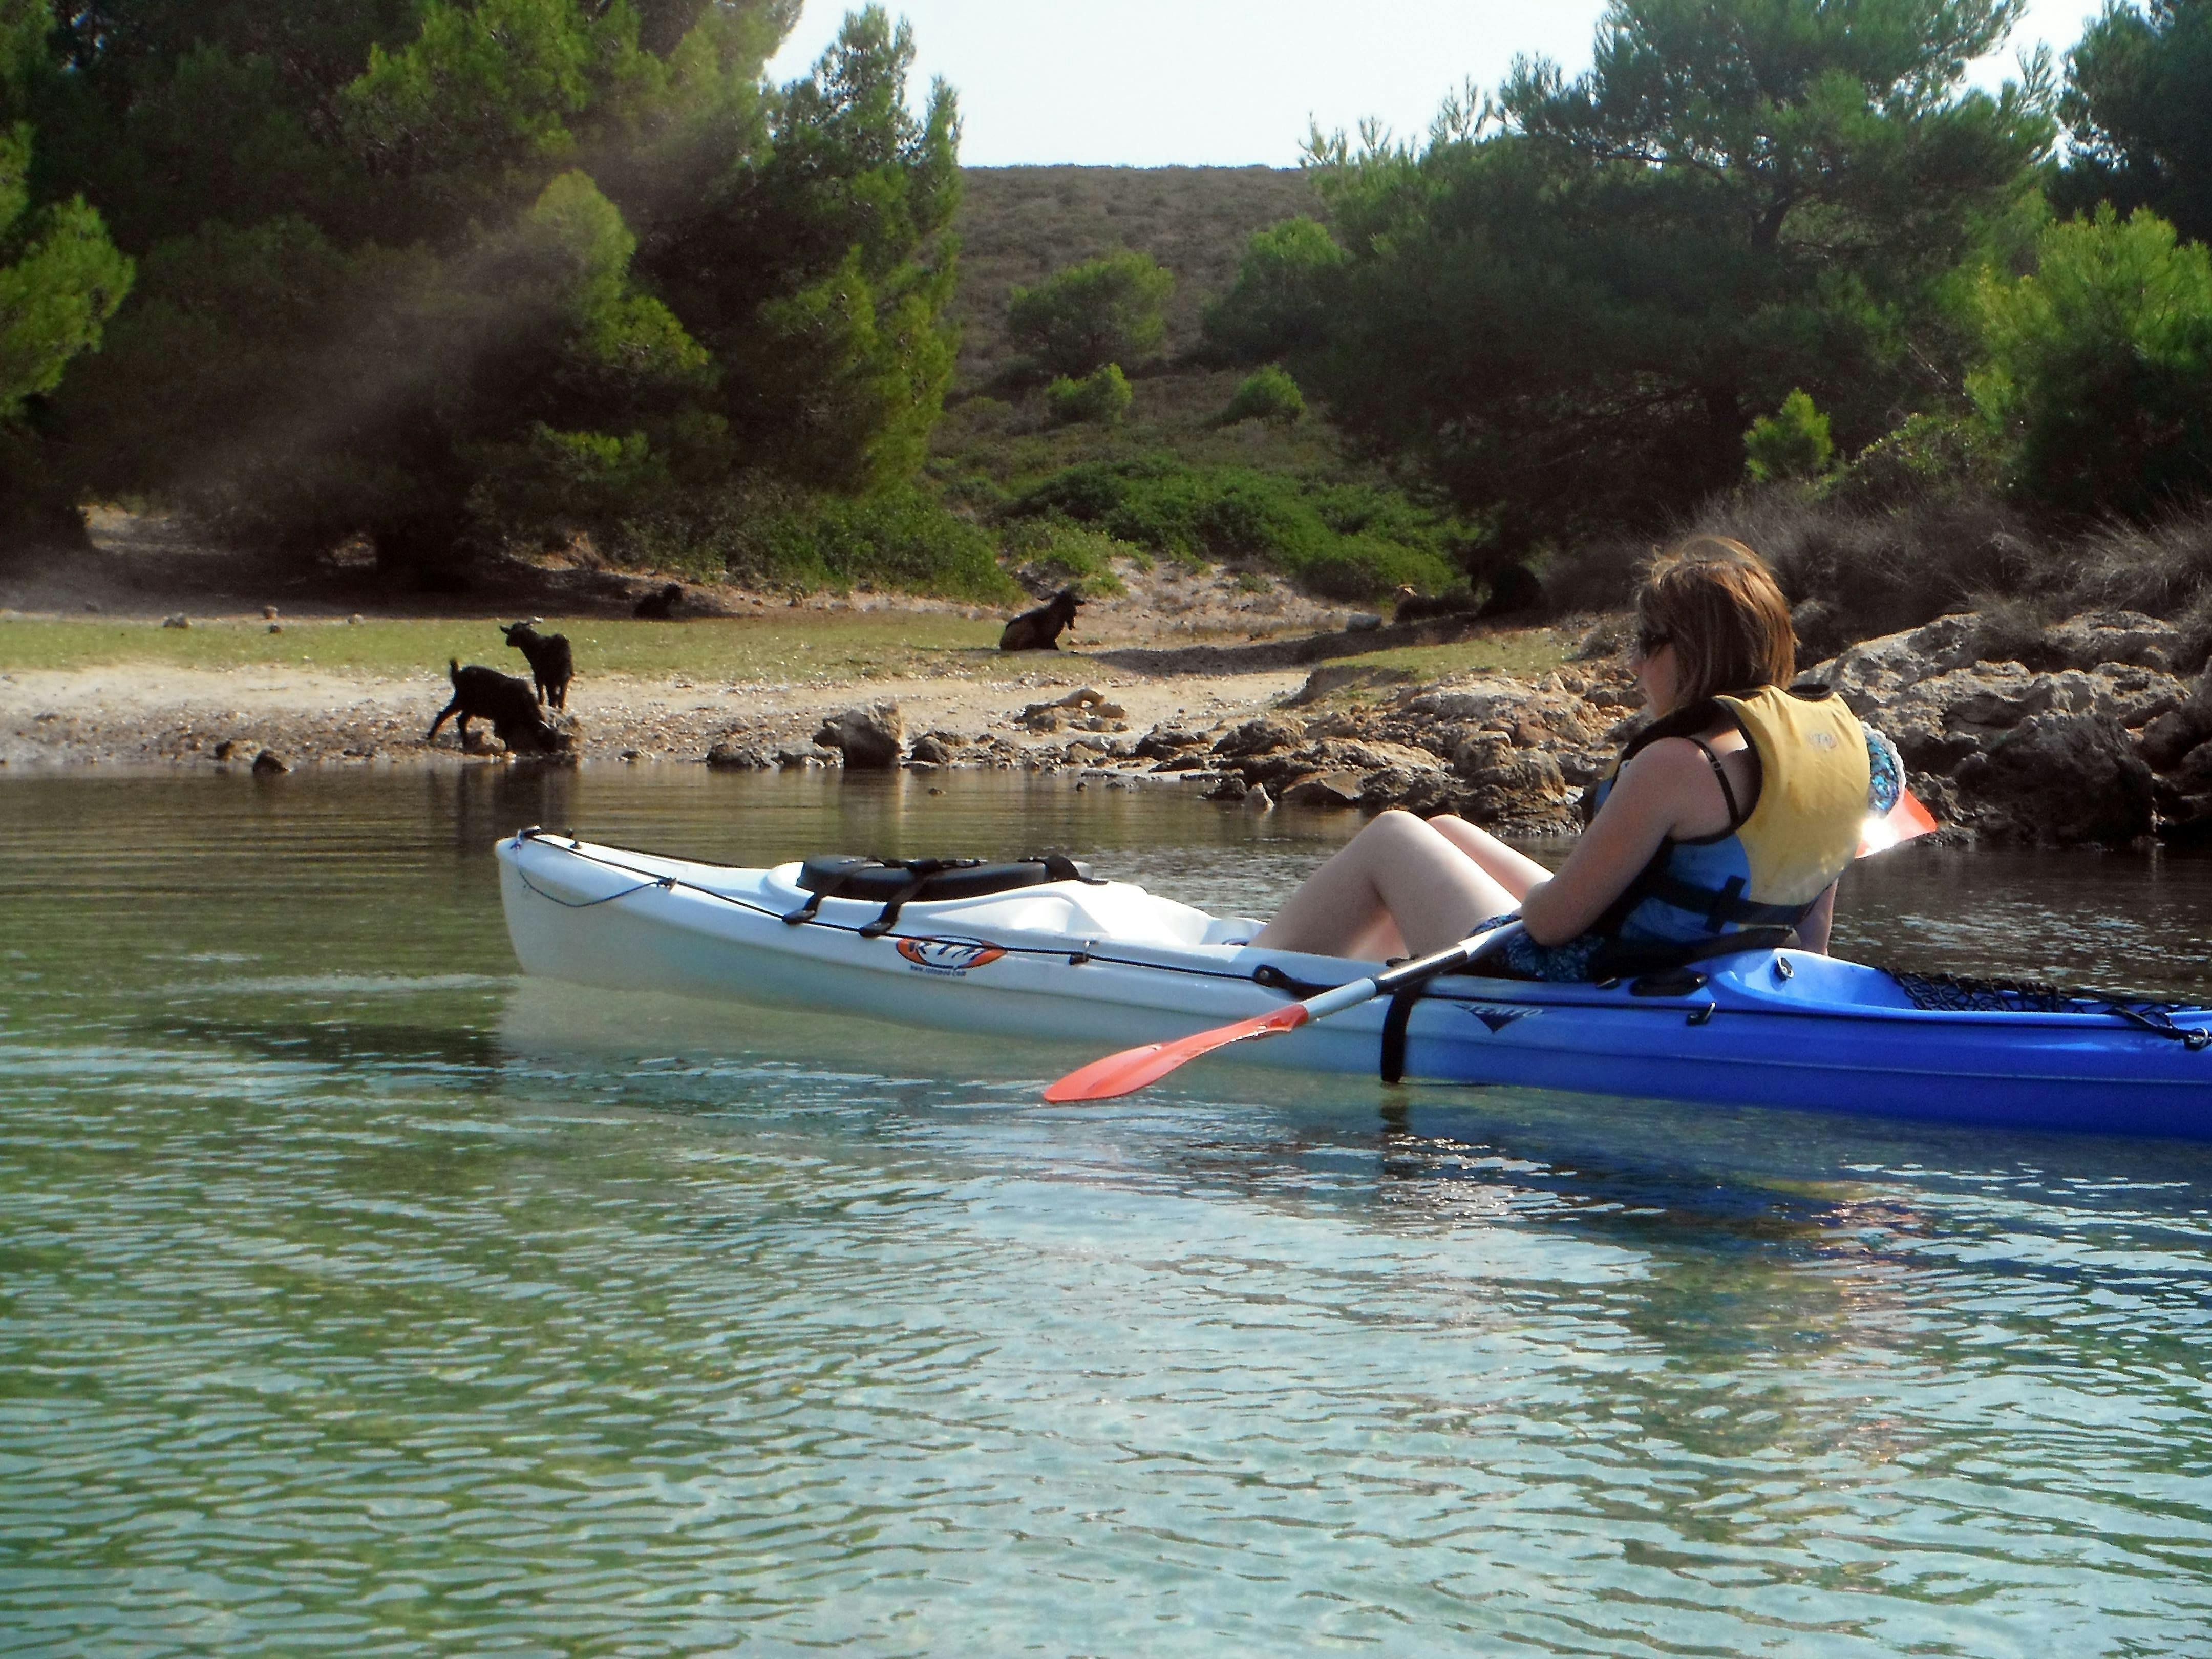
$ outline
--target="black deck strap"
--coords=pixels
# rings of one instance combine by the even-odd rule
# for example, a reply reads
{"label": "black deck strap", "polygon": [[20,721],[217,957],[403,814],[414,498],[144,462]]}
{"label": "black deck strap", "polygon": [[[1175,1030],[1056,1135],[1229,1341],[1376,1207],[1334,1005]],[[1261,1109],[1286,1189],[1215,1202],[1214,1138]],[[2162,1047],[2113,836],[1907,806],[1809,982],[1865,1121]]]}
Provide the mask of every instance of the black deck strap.
{"label": "black deck strap", "polygon": [[870,867],[872,861],[862,860],[836,874],[826,883],[811,890],[805,902],[799,908],[781,917],[785,925],[795,927],[814,921],[824,899],[837,896],[849,877],[862,869]]}
{"label": "black deck strap", "polygon": [[1382,1030],[1379,1066],[1380,1080],[1394,1086],[1402,1081],[1405,1070],[1408,1026],[1412,1008],[1428,991],[1426,981],[1400,988],[1389,999]]}
{"label": "black deck strap", "polygon": [[2172,1040],[2181,1041],[2191,1052],[2201,1052],[2212,1044],[2212,1030],[2182,1027],[2173,1021],[2166,1006],[2155,1004],[2130,1005],[2115,1001],[2108,1004],[2110,1010],[2139,1028]]}
{"label": "black deck strap", "polygon": [[949,869],[972,866],[976,860],[919,860],[895,861],[908,872],[908,879],[888,901],[877,916],[857,931],[860,938],[878,939],[891,929],[903,905],[923,893],[935,877]]}
{"label": "black deck strap", "polygon": [[1337,988],[1334,984],[1306,981],[1292,975],[1272,963],[1264,963],[1253,970],[1251,976],[1253,981],[1267,988],[1285,993],[1301,1000]]}
{"label": "black deck strap", "polygon": [[1017,861],[1024,863],[1034,862],[1042,866],[1049,882],[1071,882],[1097,885],[1108,884],[1108,878],[1087,876],[1074,861],[1065,854],[1048,852],[1027,856]]}

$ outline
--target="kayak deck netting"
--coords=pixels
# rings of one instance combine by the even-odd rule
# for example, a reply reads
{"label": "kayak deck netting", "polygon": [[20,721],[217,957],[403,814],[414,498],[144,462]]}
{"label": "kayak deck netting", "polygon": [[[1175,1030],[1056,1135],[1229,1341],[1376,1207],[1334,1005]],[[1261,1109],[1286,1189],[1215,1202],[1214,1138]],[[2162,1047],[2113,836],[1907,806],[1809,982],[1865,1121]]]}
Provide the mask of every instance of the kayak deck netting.
{"label": "kayak deck netting", "polygon": [[[1462,973],[1429,982],[1416,999],[1366,1004],[1285,1036],[1222,1051],[1239,1061],[1373,1077],[1389,1050],[1406,1078],[1467,1085],[1505,1085],[1727,1105],[1783,1105],[1998,1126],[2212,1137],[2212,1010],[2011,981],[1902,974],[1796,950],[1755,950],[1625,983],[1558,984]],[[798,863],[755,870],[702,865],[529,831],[498,843],[503,904],[517,955],[526,972],[577,982],[841,1013],[933,1029],[1113,1048],[1182,1037],[1371,974],[1379,964],[1255,948],[1255,921],[1218,917],[1121,882],[1045,882],[971,898],[908,901],[885,927],[884,904],[802,889]]]}

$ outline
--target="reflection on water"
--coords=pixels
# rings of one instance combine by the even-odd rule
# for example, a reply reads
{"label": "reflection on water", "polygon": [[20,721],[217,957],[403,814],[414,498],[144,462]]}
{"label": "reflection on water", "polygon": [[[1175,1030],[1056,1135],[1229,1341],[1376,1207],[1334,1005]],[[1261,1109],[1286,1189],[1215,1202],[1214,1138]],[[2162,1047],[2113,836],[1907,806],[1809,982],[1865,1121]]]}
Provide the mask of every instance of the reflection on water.
{"label": "reflection on water", "polygon": [[[737,864],[830,849],[1014,854],[1054,845],[1212,909],[1261,913],[1349,824],[1220,811],[1171,794],[997,779],[851,781],[480,769],[459,775],[9,779],[0,802],[0,1652],[672,1654],[843,1644],[870,1653],[1450,1651],[2127,1654],[2201,1651],[2212,1609],[2212,1401],[2206,1357],[2212,1148],[1873,1124],[1814,1115],[1198,1070],[1139,1100],[1064,1111],[1031,1103],[1060,1052],[516,980],[501,929],[489,842],[530,822]],[[1854,872],[1843,939],[1881,960],[2201,993],[2212,866],[2182,860],[1902,853]]]}

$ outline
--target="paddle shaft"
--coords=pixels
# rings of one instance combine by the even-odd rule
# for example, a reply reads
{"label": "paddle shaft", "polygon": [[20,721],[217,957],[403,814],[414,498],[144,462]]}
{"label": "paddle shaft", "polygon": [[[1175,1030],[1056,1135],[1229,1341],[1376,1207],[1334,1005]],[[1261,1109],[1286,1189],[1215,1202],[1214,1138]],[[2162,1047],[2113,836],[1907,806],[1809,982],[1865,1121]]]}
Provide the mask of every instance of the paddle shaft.
{"label": "paddle shaft", "polygon": [[1065,1076],[1045,1091],[1046,1100],[1059,1103],[1120,1097],[1146,1086],[1191,1060],[1237,1042],[1287,1033],[1304,1025],[1471,963],[1520,929],[1516,921],[1436,953],[1349,982],[1261,1016],[1252,1017],[1174,1041],[1146,1044],[1105,1057]]}
{"label": "paddle shaft", "polygon": [[1520,929],[1517,922],[1457,943],[1442,951],[1401,963],[1376,975],[1354,981],[1304,1000],[1307,1021],[1316,1020],[1466,965]]}

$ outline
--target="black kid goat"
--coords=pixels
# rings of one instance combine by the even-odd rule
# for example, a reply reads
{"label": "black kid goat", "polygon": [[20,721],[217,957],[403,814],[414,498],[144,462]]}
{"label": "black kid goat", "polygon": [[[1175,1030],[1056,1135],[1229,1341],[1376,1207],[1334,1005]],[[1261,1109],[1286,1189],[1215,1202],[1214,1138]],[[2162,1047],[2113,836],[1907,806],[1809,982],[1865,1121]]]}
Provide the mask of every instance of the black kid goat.
{"label": "black kid goat", "polygon": [[634,606],[633,616],[638,619],[670,620],[676,607],[684,598],[684,590],[680,584],[671,582],[656,592],[641,598]]}
{"label": "black kid goat", "polygon": [[1004,629],[998,647],[1003,652],[1058,649],[1058,637],[1062,629],[1073,630],[1076,611],[1083,603],[1073,586],[1061,590],[1043,605],[1021,614],[1011,620]]}
{"label": "black kid goat", "polygon": [[425,742],[434,742],[443,722],[456,715],[462,749],[468,749],[468,723],[474,718],[489,721],[499,741],[513,753],[565,753],[572,747],[572,738],[545,722],[532,684],[482,665],[462,666],[453,659],[449,661],[449,676],[453,690],[453,700],[434,721]]}
{"label": "black kid goat", "polygon": [[566,690],[573,675],[573,659],[569,641],[562,634],[539,635],[530,621],[502,625],[501,630],[509,646],[520,651],[529,662],[539,703],[565,710]]}

